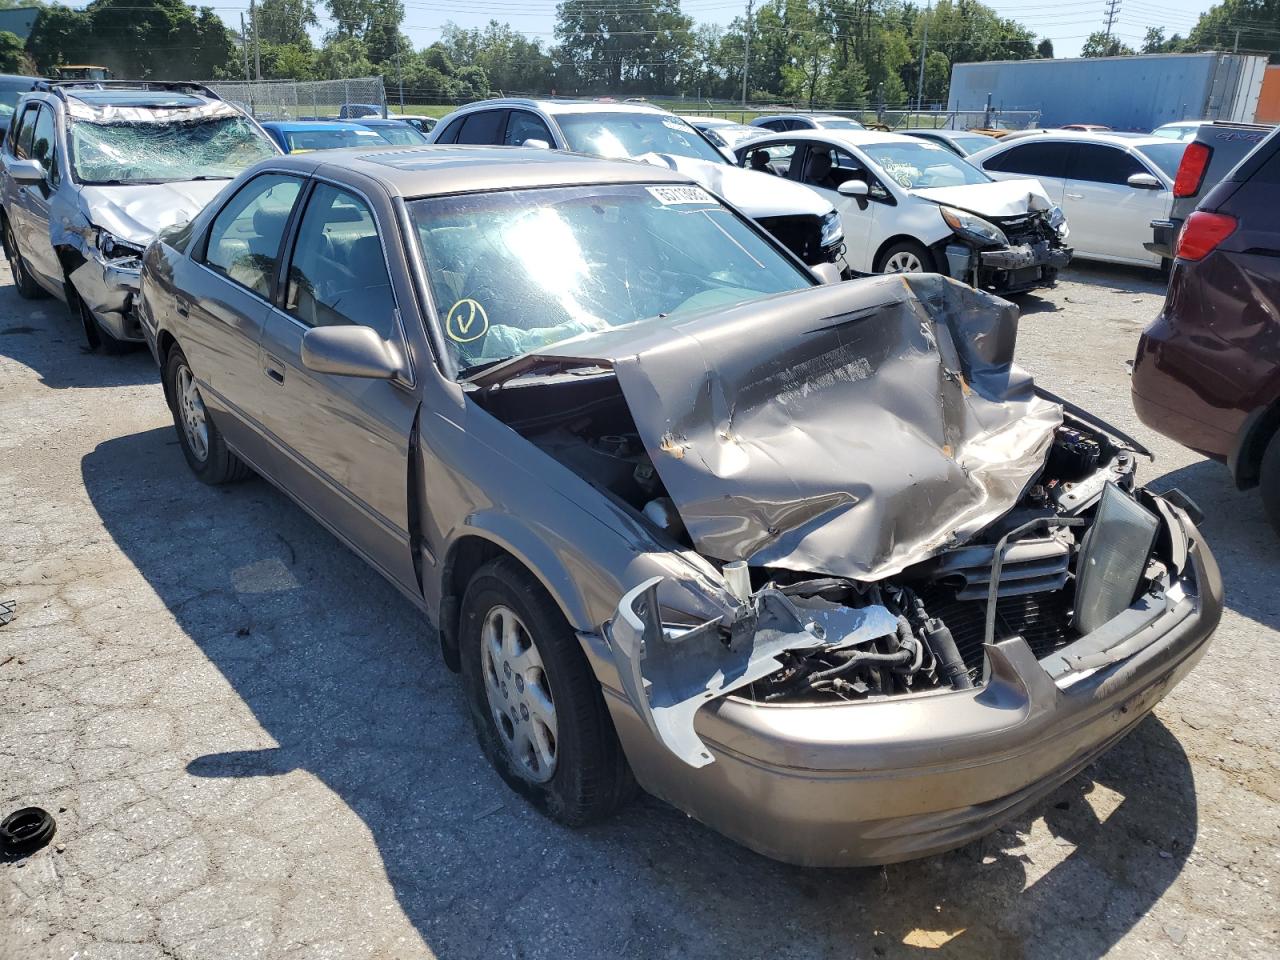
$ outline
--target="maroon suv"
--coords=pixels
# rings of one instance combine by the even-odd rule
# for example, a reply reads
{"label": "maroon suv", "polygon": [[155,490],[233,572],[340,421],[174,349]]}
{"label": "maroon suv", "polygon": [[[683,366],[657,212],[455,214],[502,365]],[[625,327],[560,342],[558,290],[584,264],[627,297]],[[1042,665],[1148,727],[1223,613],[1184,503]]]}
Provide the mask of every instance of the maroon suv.
{"label": "maroon suv", "polygon": [[1270,520],[1280,531],[1280,132],[1273,132],[1206,196],[1184,224],[1177,241],[1176,257],[1163,310],[1140,338],[1131,385],[1137,415],[1150,427],[1227,465],[1241,490],[1259,485]]}

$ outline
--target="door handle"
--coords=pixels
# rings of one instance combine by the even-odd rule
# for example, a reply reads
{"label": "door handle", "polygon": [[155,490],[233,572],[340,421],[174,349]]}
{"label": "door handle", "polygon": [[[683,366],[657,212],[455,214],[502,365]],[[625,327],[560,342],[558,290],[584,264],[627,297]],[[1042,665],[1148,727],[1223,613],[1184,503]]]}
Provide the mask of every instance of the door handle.
{"label": "door handle", "polygon": [[178,296],[175,300],[175,309],[177,314],[181,317],[185,318],[189,317],[190,311],[190,303],[184,298]]}
{"label": "door handle", "polygon": [[285,374],[283,362],[269,355],[265,358],[264,371],[269,378],[278,383],[283,384],[285,380]]}

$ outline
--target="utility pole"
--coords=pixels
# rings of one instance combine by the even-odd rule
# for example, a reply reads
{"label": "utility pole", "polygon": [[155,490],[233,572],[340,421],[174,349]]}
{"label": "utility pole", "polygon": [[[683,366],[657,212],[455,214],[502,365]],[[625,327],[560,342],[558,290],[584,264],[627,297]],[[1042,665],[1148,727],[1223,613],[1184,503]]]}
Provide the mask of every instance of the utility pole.
{"label": "utility pole", "polygon": [[256,0],[250,0],[250,16],[253,33],[254,59],[254,70],[255,80],[261,81],[260,56],[259,33],[256,12]]}
{"label": "utility pole", "polygon": [[753,25],[753,12],[754,0],[748,0],[746,14],[746,29],[744,45],[744,67],[742,89],[742,108],[746,107],[748,95],[748,83],[750,59],[750,43]]}
{"label": "utility pole", "polygon": [[244,12],[240,12],[240,17],[242,50],[244,65],[244,78],[246,83],[250,82],[249,57],[249,40],[245,22]]}
{"label": "utility pole", "polygon": [[1121,4],[1121,0],[1105,0],[1105,5],[1106,9],[1105,14],[1106,19],[1105,28],[1105,35],[1108,40],[1111,38],[1114,23],[1118,16]]}
{"label": "utility pole", "polygon": [[400,114],[403,115],[405,108],[404,85],[404,80],[401,56],[401,40],[397,34],[396,47],[396,65],[398,77]]}
{"label": "utility pole", "polygon": [[929,2],[923,22],[923,32],[921,45],[919,73],[918,78],[917,107],[918,111],[923,109],[923,97],[925,78],[925,70],[929,20],[931,15],[931,4]]}

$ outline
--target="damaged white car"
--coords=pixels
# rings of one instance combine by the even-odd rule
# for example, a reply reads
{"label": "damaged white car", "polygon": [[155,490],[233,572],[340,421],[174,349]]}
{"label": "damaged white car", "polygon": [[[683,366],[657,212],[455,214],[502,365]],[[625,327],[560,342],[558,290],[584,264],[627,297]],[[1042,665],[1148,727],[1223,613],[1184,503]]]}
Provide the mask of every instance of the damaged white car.
{"label": "damaged white car", "polygon": [[142,251],[160,230],[189,220],[245,167],[279,152],[255,121],[201,85],[180,83],[44,82],[20,100],[3,146],[2,231],[4,246],[18,292],[27,299],[51,294],[66,301],[83,327],[88,346],[110,349],[143,338],[134,310]]}
{"label": "damaged white car", "polygon": [[[613,812],[634,782],[756,851],[801,864],[885,863],[953,848],[1019,814],[1127,733],[1198,660],[1221,614],[1221,580],[1184,497],[1145,491],[1134,478],[1140,445],[1040,390],[1012,362],[1018,313],[1010,304],[940,276],[879,277],[825,286],[759,226],[674,171],[535,149],[430,147],[414,150],[291,156],[255,168],[179,236],[164,235],[145,254],[141,311],[188,465],[206,483],[233,481],[252,468],[295,497],[435,621],[447,664],[460,670],[480,743],[506,782],[561,823],[580,824]],[[232,233],[242,221],[262,234]]]}

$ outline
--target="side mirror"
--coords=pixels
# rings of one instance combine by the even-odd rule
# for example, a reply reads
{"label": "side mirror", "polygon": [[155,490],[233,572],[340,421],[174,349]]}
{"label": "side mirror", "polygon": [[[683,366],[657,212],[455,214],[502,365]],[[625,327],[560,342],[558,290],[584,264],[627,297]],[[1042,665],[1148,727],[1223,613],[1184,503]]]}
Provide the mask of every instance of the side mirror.
{"label": "side mirror", "polygon": [[536,138],[531,138],[523,141],[522,146],[532,148],[550,150],[552,145],[543,139]]}
{"label": "side mirror", "polygon": [[312,372],[370,379],[393,379],[402,374],[403,364],[398,351],[374,330],[368,326],[341,325],[316,327],[307,331],[302,338],[301,359],[303,366]]}
{"label": "side mirror", "polygon": [[17,184],[28,185],[44,183],[47,179],[47,174],[44,167],[37,161],[29,159],[6,158],[6,168],[9,175]]}
{"label": "side mirror", "polygon": [[864,199],[868,197],[869,193],[869,185],[864,181],[855,179],[851,179],[840,184],[837,189],[838,193],[845,196]]}
{"label": "side mirror", "polygon": [[1158,178],[1149,173],[1137,173],[1128,177],[1127,184],[1132,187],[1140,189],[1157,190],[1163,190],[1164,186]]}

